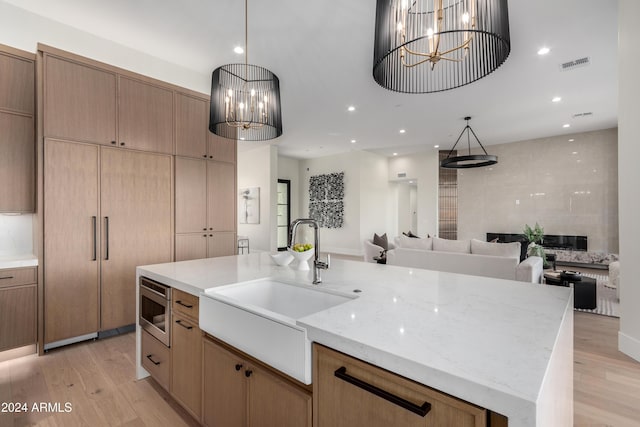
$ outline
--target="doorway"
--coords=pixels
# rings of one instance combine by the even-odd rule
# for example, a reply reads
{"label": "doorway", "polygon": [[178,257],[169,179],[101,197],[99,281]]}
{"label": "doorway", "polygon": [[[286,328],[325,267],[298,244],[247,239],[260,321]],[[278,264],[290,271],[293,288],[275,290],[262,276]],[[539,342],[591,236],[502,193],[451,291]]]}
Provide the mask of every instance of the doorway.
{"label": "doorway", "polygon": [[278,251],[282,251],[286,250],[288,242],[289,227],[291,220],[290,194],[291,180],[278,179],[277,188],[277,243]]}

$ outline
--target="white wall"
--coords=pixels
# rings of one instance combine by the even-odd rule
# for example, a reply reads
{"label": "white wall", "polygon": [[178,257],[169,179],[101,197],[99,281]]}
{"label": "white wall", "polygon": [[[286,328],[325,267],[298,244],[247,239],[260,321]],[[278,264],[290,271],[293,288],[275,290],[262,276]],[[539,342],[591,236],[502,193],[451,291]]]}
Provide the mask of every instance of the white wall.
{"label": "white wall", "polygon": [[249,237],[251,249],[266,251],[275,251],[277,243],[276,231],[277,199],[277,147],[269,145],[247,151],[238,152],[237,166],[238,182],[238,191],[242,188],[260,187],[260,224],[238,224],[238,235]]}
{"label": "white wall", "polygon": [[567,134],[545,138],[490,146],[489,153],[498,156],[499,163],[490,167],[458,170],[458,239],[478,238],[484,241],[487,232],[510,233],[521,233],[525,224],[534,225],[537,221],[544,229],[546,234],[559,235],[583,235],[588,237],[588,250],[609,253],[618,253],[618,189],[617,128],[574,134]]}
{"label": "white wall", "polygon": [[291,215],[291,220],[293,220],[301,217],[300,212],[301,212],[300,203],[300,160],[283,156],[278,156],[278,174],[277,172],[278,179],[285,179],[291,181],[290,187],[291,197],[290,203]]}
{"label": "white wall", "polygon": [[210,76],[199,73],[105,39],[100,38],[85,32],[32,13],[0,1],[0,40],[3,44],[31,52],[36,52],[38,43],[42,43],[151,77],[168,82],[203,93],[210,93]]}
{"label": "white wall", "polygon": [[[362,248],[362,241],[368,238],[372,238],[375,232],[380,235],[386,233],[387,219],[387,207],[389,196],[389,183],[387,178],[388,168],[388,161],[386,157],[368,152],[360,152],[360,228],[359,247]],[[362,254],[361,250],[358,254]],[[391,238],[394,236],[387,236]]]}
{"label": "white wall", "polygon": [[402,156],[390,158],[388,162],[388,179],[391,181],[398,181],[398,173],[406,173],[406,178],[401,179],[417,179],[417,198],[416,202],[417,220],[417,234],[423,238],[428,234],[432,236],[437,235],[438,231],[438,196],[439,164],[438,152],[434,150],[424,153],[408,156]]}
{"label": "white wall", "polygon": [[412,219],[410,213],[410,187],[405,184],[397,184],[397,214],[398,222],[397,228],[399,233],[406,232],[410,229],[413,233],[417,233],[417,229],[411,229],[412,223]]}
{"label": "white wall", "polygon": [[15,256],[28,255],[33,255],[33,215],[29,214],[16,215],[10,214],[0,214],[0,258],[7,258]]}
{"label": "white wall", "polygon": [[640,157],[640,148],[638,141],[640,126],[638,100],[640,96],[640,81],[637,77],[637,73],[640,68],[640,58],[637,54],[637,42],[640,38],[640,28],[637,24],[637,18],[640,14],[640,3],[636,0],[619,0],[619,117],[618,126],[619,144],[618,148],[619,158],[618,170],[619,174],[619,215],[620,237],[620,312],[619,349],[640,362],[640,289],[634,264],[640,260],[640,223],[637,216],[640,211],[640,169],[637,162]]}

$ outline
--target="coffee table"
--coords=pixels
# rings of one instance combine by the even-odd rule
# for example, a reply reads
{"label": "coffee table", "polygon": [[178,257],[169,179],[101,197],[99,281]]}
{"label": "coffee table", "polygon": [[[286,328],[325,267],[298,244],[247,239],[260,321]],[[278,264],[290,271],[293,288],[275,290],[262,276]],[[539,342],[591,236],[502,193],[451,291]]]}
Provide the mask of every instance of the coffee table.
{"label": "coffee table", "polygon": [[558,286],[569,286],[573,285],[574,293],[574,308],[581,309],[595,309],[597,306],[596,286],[597,282],[595,279],[581,275],[578,280],[575,279],[563,280],[557,276],[557,272],[544,273],[544,275],[546,284]]}

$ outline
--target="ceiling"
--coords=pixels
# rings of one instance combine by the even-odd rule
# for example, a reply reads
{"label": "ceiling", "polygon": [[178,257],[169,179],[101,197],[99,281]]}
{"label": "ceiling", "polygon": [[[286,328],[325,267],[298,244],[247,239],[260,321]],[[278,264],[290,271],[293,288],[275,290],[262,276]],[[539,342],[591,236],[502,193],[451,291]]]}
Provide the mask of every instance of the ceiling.
{"label": "ceiling", "polygon": [[[492,74],[468,86],[433,94],[398,94],[382,88],[372,79],[374,27],[376,1],[372,0],[333,0],[311,1],[287,0],[249,0],[249,62],[269,69],[280,78],[284,134],[269,143],[278,145],[280,154],[301,158],[313,158],[356,150],[368,150],[391,156],[394,152],[400,155],[430,150],[438,143],[442,149],[450,148],[464,126],[463,116],[472,116],[471,125],[484,145],[489,145],[615,127],[617,123],[617,0],[564,0],[508,1],[512,50],[506,62]],[[244,44],[244,3],[240,0],[55,0],[4,0],[16,6],[207,75],[219,66],[243,61],[243,57],[232,52],[235,46]],[[560,63],[589,56],[591,65],[560,72]],[[550,47],[550,53],[544,56],[536,55],[541,46]],[[240,142],[244,148],[266,144]],[[584,117],[574,118],[575,113],[593,113]],[[563,97],[561,102],[551,103],[553,96]],[[346,111],[351,104],[356,111]]]}

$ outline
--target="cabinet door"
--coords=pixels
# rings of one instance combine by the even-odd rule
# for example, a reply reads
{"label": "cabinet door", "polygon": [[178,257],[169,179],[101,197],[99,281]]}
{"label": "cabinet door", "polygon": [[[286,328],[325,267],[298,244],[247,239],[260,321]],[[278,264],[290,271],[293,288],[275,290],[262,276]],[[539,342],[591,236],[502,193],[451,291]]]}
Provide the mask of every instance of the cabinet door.
{"label": "cabinet door", "polygon": [[264,369],[251,366],[252,373],[248,382],[248,396],[249,404],[248,427],[269,427],[273,426],[284,427],[312,427],[312,399],[311,394],[288,383]]}
{"label": "cabinet door", "polygon": [[235,232],[214,232],[209,234],[208,243],[208,257],[215,257],[232,255],[236,255],[237,245],[236,235]]}
{"label": "cabinet door", "polygon": [[212,161],[207,161],[207,203],[208,227],[214,231],[235,231],[237,222],[236,211],[236,169],[234,164]]}
{"label": "cabinet door", "polygon": [[230,139],[219,136],[208,131],[208,153],[210,159],[234,163],[236,163],[237,155],[237,143],[236,139]]}
{"label": "cabinet door", "polygon": [[172,190],[171,156],[151,154],[103,147],[101,154],[101,225],[103,236],[103,245],[101,291],[101,304],[102,310],[101,331],[135,323],[136,302],[136,266],[170,262],[172,255],[171,223],[172,201]]}
{"label": "cabinet door", "polygon": [[176,155],[180,156],[200,158],[207,158],[208,115],[208,101],[179,93],[176,93]]}
{"label": "cabinet door", "polygon": [[140,330],[141,340],[141,364],[149,373],[164,389],[169,390],[170,376],[170,365],[171,353],[169,348],[145,330]]}
{"label": "cabinet door", "polygon": [[202,356],[202,334],[197,322],[173,310],[171,337],[172,343],[172,364],[171,371],[172,379],[171,391],[174,396],[183,406],[189,410],[196,419],[201,420]]}
{"label": "cabinet door", "polygon": [[35,212],[35,153],[34,118],[0,111],[0,184],[0,212]]}
{"label": "cabinet door", "polygon": [[[419,384],[338,352],[314,344],[314,414],[316,427],[379,427],[395,426],[412,427],[482,427],[486,426],[486,410]],[[370,385],[413,404],[415,408],[421,407],[426,403],[432,405],[426,415],[415,413],[408,409],[379,396],[370,389],[366,389],[336,375],[337,371],[344,369],[341,373],[357,380],[364,386]]]}
{"label": "cabinet door", "polygon": [[120,76],[119,81],[118,128],[120,146],[146,151],[173,154],[173,95],[172,91],[152,85]]}
{"label": "cabinet door", "polygon": [[180,234],[176,234],[175,239],[175,261],[181,261],[197,259],[207,258],[207,252],[208,236],[210,235],[202,233]]}
{"label": "cabinet door", "polygon": [[50,140],[45,140],[44,147],[44,305],[45,321],[44,328],[45,344],[98,331],[99,312],[98,307],[99,240],[98,225],[98,146]]}
{"label": "cabinet door", "polygon": [[11,288],[0,288],[0,351],[6,350],[26,345],[33,344],[36,342],[36,285],[28,285],[24,286]]}
{"label": "cabinet door", "polygon": [[206,203],[207,192],[206,188],[207,182],[207,162],[204,160],[181,158],[176,158],[175,165],[176,175],[176,232],[181,233],[198,232],[207,231],[207,201]]}
{"label": "cabinet door", "polygon": [[205,338],[203,342],[203,425],[210,427],[246,427],[246,408],[247,402],[245,368],[246,362],[237,356]]}
{"label": "cabinet door", "polygon": [[35,72],[34,61],[0,52],[0,109],[32,115],[34,114],[34,106]]}
{"label": "cabinet door", "polygon": [[45,54],[44,77],[44,136],[61,138],[71,140],[108,144],[116,140],[116,75],[112,73],[57,58]]}

